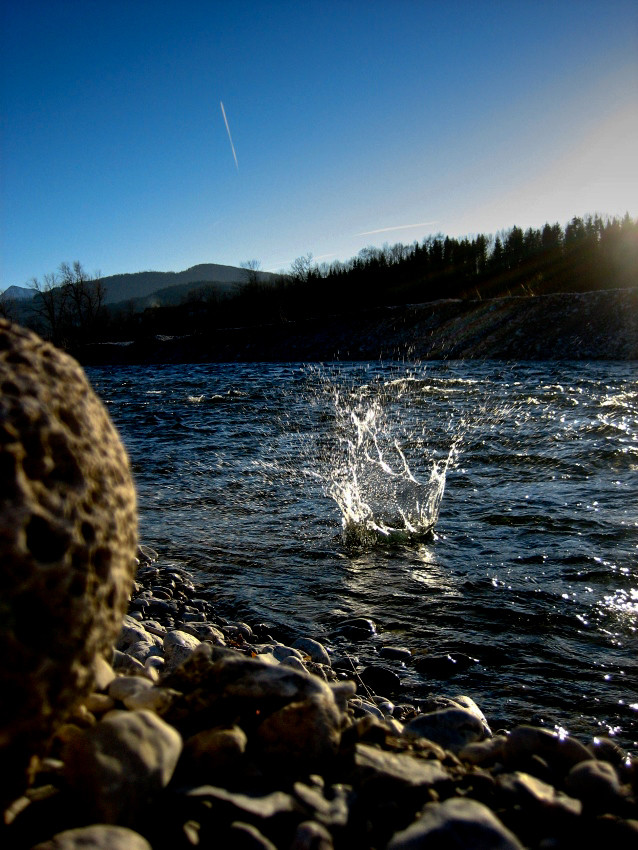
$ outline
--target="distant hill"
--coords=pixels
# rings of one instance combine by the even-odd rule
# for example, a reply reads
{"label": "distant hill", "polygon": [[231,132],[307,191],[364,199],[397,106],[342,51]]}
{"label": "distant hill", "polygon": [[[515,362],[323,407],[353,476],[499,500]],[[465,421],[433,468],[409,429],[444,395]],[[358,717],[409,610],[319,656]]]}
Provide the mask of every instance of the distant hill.
{"label": "distant hill", "polygon": [[[138,299],[145,299],[161,290],[173,289],[190,284],[201,286],[214,283],[220,291],[231,291],[236,284],[247,282],[247,272],[243,269],[231,266],[215,264],[199,264],[180,272],[166,272],[148,271],[108,276],[100,279],[106,290],[105,304],[112,304]],[[265,272],[258,272],[259,280],[265,282],[274,281],[275,275]],[[171,303],[173,302],[157,299],[162,303]],[[187,294],[189,290],[185,289],[183,294]]]}
{"label": "distant hill", "polygon": [[35,290],[29,288],[12,285],[2,293],[0,293],[3,297],[8,299],[23,300],[31,299],[35,294]]}
{"label": "distant hill", "polygon": [[[178,305],[191,293],[202,290],[212,290],[220,295],[231,294],[239,284],[248,283],[248,273],[244,268],[215,264],[200,264],[179,272],[168,272],[148,271],[108,276],[100,279],[105,291],[104,303],[117,313],[123,309],[140,312],[148,307]],[[33,307],[38,305],[38,293],[32,288],[13,286],[0,293],[0,306],[4,306],[13,320],[28,325],[33,315]],[[275,282],[278,276],[271,273],[258,271],[258,281],[266,284]]]}

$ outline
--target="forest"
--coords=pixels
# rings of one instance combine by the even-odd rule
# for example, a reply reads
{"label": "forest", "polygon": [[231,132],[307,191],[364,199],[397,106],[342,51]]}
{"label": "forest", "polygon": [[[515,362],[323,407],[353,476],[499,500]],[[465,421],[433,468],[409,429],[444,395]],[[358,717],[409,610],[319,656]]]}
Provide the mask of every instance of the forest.
{"label": "forest", "polygon": [[453,299],[480,300],[512,296],[529,298],[546,294],[638,287],[638,221],[627,215],[622,218],[591,215],[573,218],[565,227],[548,223],[539,229],[514,226],[493,236],[481,234],[460,239],[438,234],[415,243],[368,247],[346,262],[316,265],[310,254],[297,258],[286,273],[267,283],[259,279],[257,260],[243,264],[243,279],[231,293],[220,293],[206,283],[190,292],[179,305],[149,307],[139,312],[125,305],[104,306],[99,279],[87,277],[80,263],[60,265],[61,276],[52,275],[44,286],[35,281],[36,292],[27,323],[57,344],[72,350],[88,342],[138,340],[153,336],[209,333],[222,328],[296,322],[311,318],[350,315],[375,308]]}

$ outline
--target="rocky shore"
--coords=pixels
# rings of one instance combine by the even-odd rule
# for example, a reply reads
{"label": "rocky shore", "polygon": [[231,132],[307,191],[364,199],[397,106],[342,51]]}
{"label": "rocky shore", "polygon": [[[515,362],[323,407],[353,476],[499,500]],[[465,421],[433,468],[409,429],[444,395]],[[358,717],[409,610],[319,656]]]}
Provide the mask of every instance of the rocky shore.
{"label": "rocky shore", "polygon": [[212,330],[208,333],[177,337],[153,337],[136,342],[89,345],[74,353],[84,365],[207,362],[289,362],[358,361],[384,359],[409,360],[462,359],[533,360],[638,360],[638,288],[579,293],[561,293],[529,297],[509,297],[487,300],[448,300],[403,306],[366,309],[365,305],[355,314],[262,326]]}
{"label": "rocky shore", "polygon": [[213,591],[196,587],[187,573],[165,563],[150,549],[142,548],[133,594],[111,661],[99,667],[95,690],[77,706],[52,739],[47,753],[35,764],[32,787],[5,810],[3,847],[44,850],[232,848],[236,850],[407,850],[411,848],[533,848],[553,850],[581,847],[638,847],[638,763],[607,738],[584,741],[531,726],[494,730],[471,697],[439,694],[412,703],[402,698],[402,670],[413,662],[409,650],[390,644],[371,652],[375,624],[363,618],[342,622],[325,646],[306,634],[286,646],[267,624],[232,621],[218,614]]}

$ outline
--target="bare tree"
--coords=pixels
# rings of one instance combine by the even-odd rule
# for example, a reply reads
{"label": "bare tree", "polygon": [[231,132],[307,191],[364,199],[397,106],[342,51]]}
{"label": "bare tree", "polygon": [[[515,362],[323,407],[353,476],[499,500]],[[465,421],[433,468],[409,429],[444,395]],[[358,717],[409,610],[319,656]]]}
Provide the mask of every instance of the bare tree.
{"label": "bare tree", "polygon": [[41,281],[34,276],[28,285],[36,292],[32,301],[32,308],[37,317],[43,325],[42,331],[55,345],[61,345],[66,315],[65,294],[60,285],[56,273],[46,273]]}
{"label": "bare tree", "polygon": [[36,292],[32,302],[32,307],[42,326],[42,332],[56,344],[63,347],[73,340],[82,341],[89,338],[102,311],[105,297],[105,290],[99,274],[89,275],[78,260],[71,264],[65,262],[61,263],[57,272],[45,274],[41,282],[37,277],[31,280],[30,285]]}
{"label": "bare tree", "polygon": [[245,283],[251,286],[256,285],[259,281],[259,271],[261,267],[261,262],[256,259],[252,259],[240,263],[240,267],[245,270],[246,278]]}
{"label": "bare tree", "polygon": [[88,338],[92,331],[103,307],[105,295],[105,290],[98,271],[90,276],[79,261],[74,261],[72,266],[68,263],[64,262],[60,264],[58,275],[69,309],[67,318],[81,338]]}
{"label": "bare tree", "polygon": [[291,264],[291,276],[296,280],[300,282],[307,282],[312,270],[312,262],[313,256],[311,252],[307,254],[296,258]]}

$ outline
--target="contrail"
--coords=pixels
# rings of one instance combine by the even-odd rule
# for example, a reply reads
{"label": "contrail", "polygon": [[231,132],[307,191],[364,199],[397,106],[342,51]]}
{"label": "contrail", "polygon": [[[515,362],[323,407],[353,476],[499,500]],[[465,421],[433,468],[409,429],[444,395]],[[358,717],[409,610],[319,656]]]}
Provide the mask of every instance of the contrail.
{"label": "contrail", "polygon": [[232,138],[227,118],[224,107],[223,103],[220,99],[220,105],[228,136],[232,152],[237,170],[238,170],[238,162],[237,157]]}
{"label": "contrail", "polygon": [[363,236],[376,234],[385,232],[401,230],[412,228],[416,228],[436,224],[436,221],[428,221],[419,223],[387,227],[356,233],[355,236]]}

